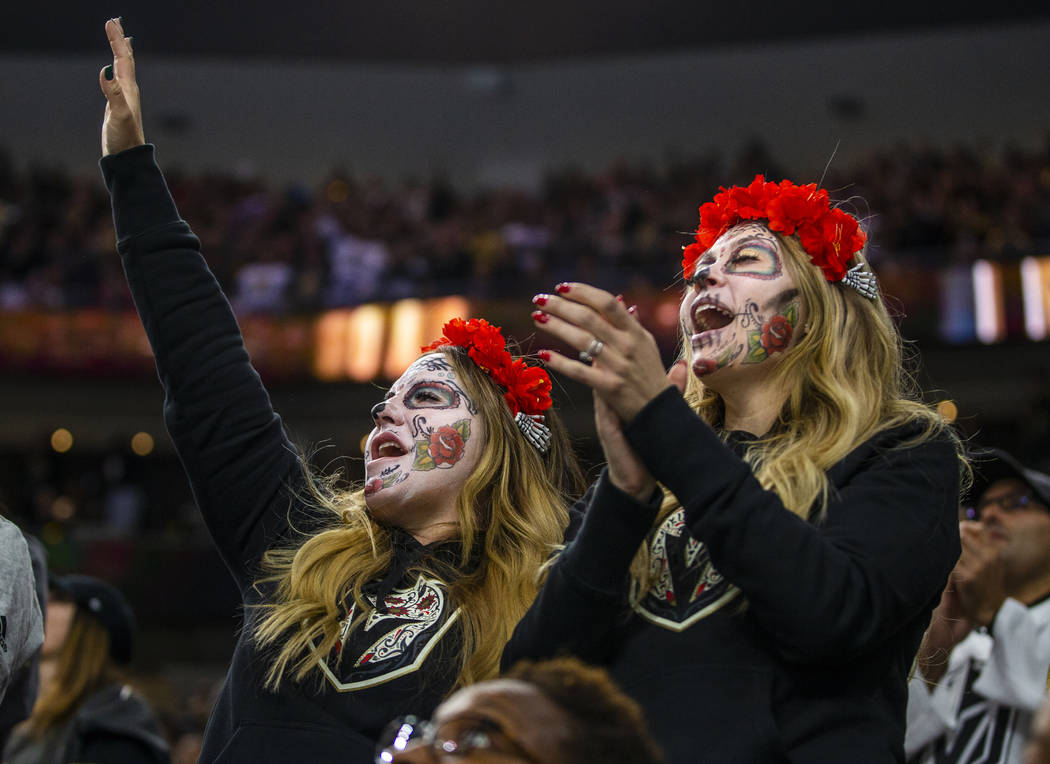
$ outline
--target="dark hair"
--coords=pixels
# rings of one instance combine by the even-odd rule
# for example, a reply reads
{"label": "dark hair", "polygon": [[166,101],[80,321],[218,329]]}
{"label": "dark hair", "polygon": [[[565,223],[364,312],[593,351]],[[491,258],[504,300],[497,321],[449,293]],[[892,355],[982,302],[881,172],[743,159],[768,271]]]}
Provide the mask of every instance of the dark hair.
{"label": "dark hair", "polygon": [[571,733],[566,744],[565,760],[574,764],[661,764],[664,760],[662,753],[650,735],[640,706],[620,690],[603,669],[589,666],[570,656],[538,662],[520,661],[504,677],[523,681],[533,685],[565,712]]}

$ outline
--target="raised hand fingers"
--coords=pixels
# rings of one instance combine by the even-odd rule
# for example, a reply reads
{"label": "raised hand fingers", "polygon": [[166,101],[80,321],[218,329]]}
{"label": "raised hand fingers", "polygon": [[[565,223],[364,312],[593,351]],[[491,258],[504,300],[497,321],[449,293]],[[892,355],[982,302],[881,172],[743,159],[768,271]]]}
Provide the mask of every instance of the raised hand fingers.
{"label": "raised hand fingers", "polygon": [[635,323],[633,316],[620,298],[615,296],[610,293],[587,284],[575,282],[563,282],[556,287],[557,297],[566,304],[573,303],[584,306],[600,316],[613,326],[622,330],[629,330]]}
{"label": "raised hand fingers", "polygon": [[566,303],[550,305],[551,297],[546,295],[537,295],[533,302],[542,308],[533,313],[533,320],[546,331],[580,352],[580,360],[584,361],[587,355],[591,356],[590,360],[595,361],[600,357],[606,362],[615,357],[621,357],[616,330],[599,318],[591,319],[593,312],[586,308]]}
{"label": "raised hand fingers", "polygon": [[[637,412],[669,384],[656,342],[618,297],[586,284],[570,283],[558,285],[557,294],[538,294],[533,301],[539,309],[532,315],[536,325],[581,353],[579,362],[563,355],[547,351],[551,369],[590,386],[605,398],[623,422],[631,421]],[[593,359],[593,365],[580,362]]]}
{"label": "raised hand fingers", "polygon": [[119,152],[144,143],[139,91],[135,75],[135,68],[130,39],[124,36],[124,30],[120,19],[111,19],[104,24],[113,57],[113,63],[104,67],[99,74],[100,87],[107,100],[102,132],[102,156]]}
{"label": "raised hand fingers", "polygon": [[128,80],[133,81],[135,76],[134,59],[130,37],[125,37],[121,19],[115,18],[106,22],[105,28],[114,60],[114,73],[117,80],[123,85]]}

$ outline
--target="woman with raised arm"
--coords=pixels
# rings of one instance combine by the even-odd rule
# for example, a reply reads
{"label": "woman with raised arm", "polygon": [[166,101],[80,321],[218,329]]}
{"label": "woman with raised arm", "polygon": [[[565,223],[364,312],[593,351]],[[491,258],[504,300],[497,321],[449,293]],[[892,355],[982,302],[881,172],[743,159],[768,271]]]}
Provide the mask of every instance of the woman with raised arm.
{"label": "woman with raised arm", "polygon": [[495,675],[503,645],[536,593],[539,573],[568,525],[567,497],[578,491],[579,473],[558,420],[551,411],[547,372],[510,356],[499,329],[479,319],[449,321],[443,338],[429,346],[370,411],[376,425],[366,444],[364,487],[343,492],[330,480],[315,477],[290,442],[247,355],[232,311],[199,251],[199,241],[180,217],[144,136],[131,46],[116,18],[105,25],[115,61],[99,74],[107,105],[102,134],[102,171],[112,198],[119,252],[165,388],[165,419],[208,527],[242,594],[246,616],[228,674],[205,733],[201,761],[371,761],[375,738],[390,719],[409,712],[426,716],[454,688]]}
{"label": "woman with raised arm", "polygon": [[937,415],[914,399],[902,369],[901,343],[862,252],[866,237],[853,217],[830,205],[827,192],[810,185],[766,182],[760,175],[750,186],[724,189],[703,207],[695,241],[684,249],[683,354],[669,385],[653,338],[618,299],[590,285],[571,283],[534,298],[536,325],[580,352],[578,359],[542,350],[552,369],[594,388],[596,422],[609,465],[591,495],[583,526],[552,567],[543,589],[505,650],[504,664],[564,651],[610,667],[615,680],[640,702],[670,762],[903,762],[906,686],[914,654],[960,548],[957,513],[960,472],[959,444]]}

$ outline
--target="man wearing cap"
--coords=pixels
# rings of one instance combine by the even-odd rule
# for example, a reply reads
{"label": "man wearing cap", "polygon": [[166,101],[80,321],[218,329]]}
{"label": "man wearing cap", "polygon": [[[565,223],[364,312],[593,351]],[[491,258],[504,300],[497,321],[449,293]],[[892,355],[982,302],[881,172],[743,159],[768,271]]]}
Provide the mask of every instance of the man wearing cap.
{"label": "man wearing cap", "polygon": [[994,449],[974,456],[973,506],[965,509],[961,527],[962,553],[943,594],[917,658],[917,669],[909,687],[908,727],[905,746],[909,762],[1020,763],[1033,716],[1045,698],[1050,667],[1050,476],[1026,468],[1004,451]]}

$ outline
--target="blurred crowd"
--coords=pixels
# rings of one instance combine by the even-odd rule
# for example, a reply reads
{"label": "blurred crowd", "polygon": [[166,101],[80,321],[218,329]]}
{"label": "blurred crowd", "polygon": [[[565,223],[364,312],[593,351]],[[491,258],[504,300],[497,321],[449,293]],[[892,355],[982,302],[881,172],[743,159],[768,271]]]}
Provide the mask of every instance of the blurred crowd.
{"label": "blurred crowd", "polygon": [[[305,312],[372,301],[454,294],[490,297],[521,296],[566,278],[595,281],[612,290],[667,286],[677,254],[697,218],[697,201],[711,197],[719,184],[746,183],[759,171],[776,180],[785,175],[781,165],[760,143],[752,143],[733,158],[716,155],[668,161],[664,168],[621,163],[595,175],[568,168],[549,174],[537,193],[503,187],[464,192],[439,179],[390,183],[336,169],[317,189],[294,185],[279,187],[260,178],[218,174],[188,175],[166,169],[177,204],[201,239],[212,268],[240,313]],[[877,151],[850,166],[834,161],[822,184],[864,221],[873,241],[872,259],[916,260],[937,268],[983,258],[1009,260],[1050,250],[1050,137],[1042,148],[960,147],[951,150],[903,145]],[[129,307],[129,297],[116,259],[108,201],[98,176],[73,177],[61,169],[38,167],[17,173],[9,155],[0,154],[0,310]]]}

